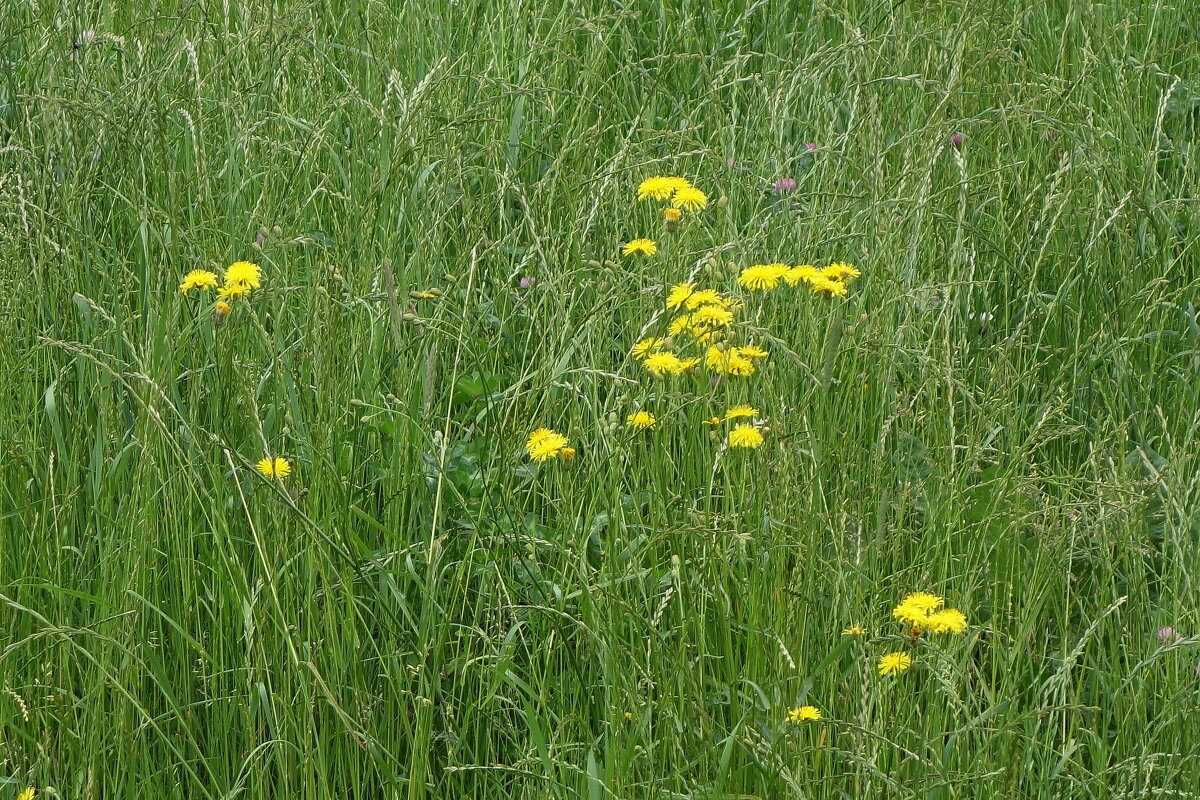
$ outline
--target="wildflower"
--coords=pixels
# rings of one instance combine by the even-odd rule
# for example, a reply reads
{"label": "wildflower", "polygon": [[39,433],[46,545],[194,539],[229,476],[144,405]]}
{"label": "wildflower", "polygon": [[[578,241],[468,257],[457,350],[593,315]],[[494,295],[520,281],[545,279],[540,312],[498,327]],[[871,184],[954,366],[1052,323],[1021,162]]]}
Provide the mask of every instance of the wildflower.
{"label": "wildflower", "polygon": [[704,209],[707,204],[707,196],[700,190],[694,187],[688,186],[676,189],[671,200],[671,205],[676,208],[691,212],[695,212]]}
{"label": "wildflower", "polygon": [[242,284],[230,284],[226,283],[217,290],[217,296],[220,300],[230,302],[235,301],[246,296],[250,293],[251,289],[248,285]]}
{"label": "wildflower", "polygon": [[787,271],[782,277],[785,282],[791,287],[796,286],[801,280],[810,281],[819,276],[820,272],[815,266],[809,265],[798,265]]}
{"label": "wildflower", "polygon": [[733,447],[753,449],[757,448],[763,444],[764,438],[757,428],[750,424],[742,424],[737,426],[729,433],[728,440],[729,447]]}
{"label": "wildflower", "polygon": [[723,424],[724,420],[722,417],[714,416],[704,421],[705,424],[711,427],[718,427]]}
{"label": "wildflower", "polygon": [[703,305],[722,304],[723,300],[721,295],[718,291],[711,289],[706,289],[692,292],[686,299],[685,304],[687,309],[694,310]]}
{"label": "wildflower", "polygon": [[36,790],[33,786],[28,786],[21,792],[17,796],[16,800],[33,800],[36,796]]}
{"label": "wildflower", "polygon": [[650,413],[640,409],[639,411],[629,414],[626,419],[626,425],[638,430],[643,430],[653,428],[656,423],[656,418]]}
{"label": "wildflower", "polygon": [[526,449],[529,456],[534,462],[542,462],[560,455],[569,442],[565,436],[547,428],[538,428],[530,434],[526,443]]}
{"label": "wildflower", "polygon": [[187,294],[193,289],[199,288],[206,289],[213,289],[217,288],[217,277],[215,273],[206,270],[196,269],[186,274],[179,287],[180,292]]}
{"label": "wildflower", "polygon": [[742,404],[731,407],[726,413],[724,419],[731,420],[742,418],[753,418],[760,414],[759,410],[747,404]]}
{"label": "wildflower", "polygon": [[286,459],[281,457],[272,458],[268,456],[263,458],[255,465],[258,472],[268,479],[281,480],[285,478],[291,473],[292,469],[290,462]]}
{"label": "wildflower", "polygon": [[576,454],[576,449],[572,447],[563,447],[560,451],[560,455],[562,459],[564,466],[568,468],[570,467]]}
{"label": "wildflower", "polygon": [[691,188],[690,182],[684,178],[674,177],[654,176],[643,181],[638,187],[637,196],[639,201],[649,198],[657,200],[667,200],[678,191]]}
{"label": "wildflower", "polygon": [[680,374],[687,368],[686,364],[674,353],[667,351],[651,353],[643,362],[646,368],[655,375],[672,374]]}
{"label": "wildflower", "polygon": [[906,595],[893,610],[893,617],[902,622],[918,627],[925,627],[930,614],[943,605],[944,599],[939,596],[923,592],[916,592]]}
{"label": "wildflower", "polygon": [[842,636],[861,636],[867,633],[865,627],[855,624],[842,630]]}
{"label": "wildflower", "polygon": [[776,180],[773,185],[776,193],[781,195],[795,191],[797,187],[796,179],[783,177]]}
{"label": "wildflower", "polygon": [[657,248],[656,243],[652,240],[644,238],[640,238],[629,241],[622,250],[622,256],[628,256],[638,254],[648,256],[654,256],[657,252]]}
{"label": "wildflower", "polygon": [[409,298],[416,300],[426,300],[435,299],[439,296],[439,292],[435,289],[433,290],[425,290],[413,291],[409,293]]}
{"label": "wildflower", "polygon": [[261,269],[257,264],[246,261],[239,261],[229,266],[225,272],[224,282],[226,286],[240,285],[250,289],[256,289],[261,287]]}
{"label": "wildflower", "polygon": [[683,305],[691,297],[695,290],[695,283],[679,283],[672,287],[668,296],[667,305],[667,309],[676,309]]}
{"label": "wildflower", "polygon": [[682,359],[680,363],[679,373],[685,372],[694,368],[700,364],[700,358],[696,357],[691,357],[686,359]]}
{"label": "wildflower", "polygon": [[641,340],[634,344],[630,351],[633,356],[637,358],[644,358],[660,347],[665,343],[665,339],[654,337],[649,337]]}
{"label": "wildflower", "polygon": [[912,664],[912,659],[908,654],[902,651],[896,651],[883,656],[878,660],[877,668],[880,675],[895,675],[910,668]]}
{"label": "wildflower", "polygon": [[834,262],[820,271],[820,274],[827,278],[834,280],[842,281],[848,284],[854,279],[860,276],[861,272],[852,265],[845,262]]}
{"label": "wildflower", "polygon": [[738,276],[738,283],[746,288],[754,290],[772,290],[778,287],[780,280],[788,271],[788,267],[781,264],[769,264],[767,265],[755,265],[747,268]]}
{"label": "wildflower", "polygon": [[818,721],[822,719],[821,713],[815,706],[807,705],[803,705],[789,710],[787,717],[788,722],[795,724],[801,724],[808,721]]}
{"label": "wildflower", "polygon": [[710,346],[707,350],[705,356],[705,366],[710,370],[716,372],[724,372],[727,359],[727,355],[719,348],[715,346]]}
{"label": "wildflower", "polygon": [[950,144],[956,149],[960,149],[963,143],[964,137],[961,132],[954,132],[949,139]]}
{"label": "wildflower", "polygon": [[753,345],[744,346],[732,349],[737,356],[754,359],[755,358],[764,358],[770,354],[761,348]]}
{"label": "wildflower", "polygon": [[817,293],[826,293],[828,297],[845,297],[847,294],[847,288],[845,283],[837,280],[833,280],[821,275],[819,275],[810,281],[812,290]]}
{"label": "wildflower", "polygon": [[807,151],[812,152],[817,150],[819,148],[815,142],[807,142],[805,145]]}
{"label": "wildflower", "polygon": [[948,608],[930,613],[924,626],[933,633],[938,634],[948,633],[959,634],[964,633],[968,625],[965,615],[959,610],[952,608]]}
{"label": "wildflower", "polygon": [[214,323],[217,325],[221,325],[232,309],[229,303],[219,299],[214,306]]}
{"label": "wildflower", "polygon": [[1165,646],[1177,642],[1183,638],[1172,626],[1165,626],[1157,630],[1156,634],[1160,644]]}
{"label": "wildflower", "polygon": [[740,377],[748,377],[754,373],[756,369],[752,361],[737,354],[731,351],[725,363],[725,370],[728,374]]}
{"label": "wildflower", "polygon": [[536,277],[530,276],[522,276],[519,281],[519,286],[521,289],[528,290],[534,288],[537,283]]}
{"label": "wildflower", "polygon": [[717,327],[727,327],[733,323],[734,315],[729,311],[719,306],[711,305],[705,305],[696,309],[691,318],[693,323],[700,326]]}
{"label": "wildflower", "polygon": [[664,228],[669,231],[673,231],[677,228],[683,213],[677,208],[668,207],[663,210]]}
{"label": "wildflower", "polygon": [[668,335],[673,336],[678,335],[685,331],[689,330],[692,326],[691,314],[684,314],[677,317],[670,322],[668,326]]}

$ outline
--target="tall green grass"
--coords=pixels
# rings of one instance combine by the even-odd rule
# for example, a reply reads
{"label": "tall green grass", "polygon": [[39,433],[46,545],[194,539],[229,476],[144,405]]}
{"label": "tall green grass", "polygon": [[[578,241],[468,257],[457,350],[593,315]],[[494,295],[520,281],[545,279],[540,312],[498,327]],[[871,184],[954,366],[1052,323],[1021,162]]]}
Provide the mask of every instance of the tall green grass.
{"label": "tall green grass", "polygon": [[[1200,60],[1195,15],[1186,3],[958,2],[709,3],[341,2],[16,2],[0,21],[0,791],[72,797],[504,798],[1192,797],[1200,780],[1197,716],[1200,369],[1197,136]],[[864,271],[847,300],[825,305],[798,293],[750,297],[744,317],[775,340],[771,365],[745,383],[653,382],[628,355],[672,284],[695,272],[705,285],[733,289],[737,268],[763,261],[824,263],[845,258]],[[966,636],[919,643],[915,668],[891,680],[875,676],[874,659],[906,641],[888,610],[906,591],[942,593],[972,621]],[[263,265],[266,286],[217,328],[207,302],[178,294],[182,274],[246,258]],[[633,190],[649,174],[683,174],[710,194],[710,207],[669,237]],[[771,419],[767,445],[752,453],[722,453],[699,421],[730,401],[752,401]],[[572,467],[530,468],[521,444],[541,424],[567,433],[580,451]],[[296,472],[281,487],[259,479],[251,465],[267,453],[291,458]],[[656,236],[663,250],[649,263],[618,259],[621,241]],[[639,405],[660,414],[657,430],[634,437],[621,423]],[[823,722],[789,727],[785,711],[801,701],[821,707]],[[785,197],[770,188],[782,176],[799,182]]]}

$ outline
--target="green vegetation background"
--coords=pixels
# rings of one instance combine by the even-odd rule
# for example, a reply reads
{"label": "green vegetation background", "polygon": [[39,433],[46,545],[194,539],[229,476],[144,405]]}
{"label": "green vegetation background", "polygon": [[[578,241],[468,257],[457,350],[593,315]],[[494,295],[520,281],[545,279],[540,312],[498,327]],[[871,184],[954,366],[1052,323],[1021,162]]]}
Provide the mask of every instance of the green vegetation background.
{"label": "green vegetation background", "polygon": [[[1199,51],[1196,10],[1181,2],[526,2],[66,2],[14,0],[0,22],[0,794],[35,784],[46,797],[730,798],[1187,797],[1200,785],[1197,730],[1200,324],[1197,315]],[[729,264],[842,260],[864,271],[845,303],[772,294],[753,313],[777,341],[771,367],[747,384],[685,387],[644,381],[626,354],[672,283],[696,267],[708,286],[733,287]],[[940,592],[972,621],[967,636],[916,647],[917,666],[894,680],[875,677],[873,659],[904,642],[886,613],[905,591]],[[207,304],[176,292],[181,274],[245,258],[263,265],[266,286],[217,329]],[[691,178],[714,202],[673,239],[632,196],[638,181],[656,172]],[[751,400],[771,418],[767,446],[720,460],[699,420],[730,400]],[[580,449],[573,470],[528,468],[520,444],[540,424],[566,432]],[[670,410],[654,434],[635,438],[615,424],[638,403]],[[614,262],[620,242],[646,234],[664,246],[653,266]],[[296,470],[280,491],[249,469],[265,453],[290,457]],[[821,707],[825,722],[787,727],[785,710],[801,701]],[[780,176],[799,182],[787,198],[769,191]],[[410,302],[408,291],[433,287],[440,299]]]}

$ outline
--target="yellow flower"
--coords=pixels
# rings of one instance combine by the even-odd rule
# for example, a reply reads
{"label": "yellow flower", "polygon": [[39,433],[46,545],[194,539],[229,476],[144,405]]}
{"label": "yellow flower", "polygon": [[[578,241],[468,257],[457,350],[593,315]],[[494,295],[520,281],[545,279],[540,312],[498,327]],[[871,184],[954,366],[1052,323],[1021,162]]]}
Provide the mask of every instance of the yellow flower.
{"label": "yellow flower", "polygon": [[801,280],[810,281],[820,275],[820,271],[815,267],[811,265],[798,265],[785,272],[782,277],[789,287],[795,287]]}
{"label": "yellow flower", "polygon": [[675,177],[653,176],[641,182],[637,191],[637,199],[641,201],[649,198],[657,200],[667,200],[678,190],[690,187],[690,183],[686,179]]}
{"label": "yellow flower", "polygon": [[686,299],[685,306],[690,310],[694,310],[702,305],[713,304],[721,304],[723,299],[718,291],[711,289],[706,289],[692,292]]}
{"label": "yellow flower", "polygon": [[790,269],[784,264],[768,264],[766,265],[756,265],[749,267],[742,271],[738,278],[738,283],[746,288],[754,290],[772,290],[778,287],[780,281]]}
{"label": "yellow flower", "polygon": [[17,795],[16,800],[33,800],[36,796],[36,789],[30,785]]}
{"label": "yellow flower", "polygon": [[224,283],[228,286],[240,285],[250,289],[256,289],[261,287],[261,269],[257,264],[246,261],[239,261],[229,266],[225,272]]}
{"label": "yellow flower", "polygon": [[706,425],[708,425],[711,427],[718,427],[724,423],[724,418],[715,416],[704,421]]}
{"label": "yellow flower", "polygon": [[671,288],[667,301],[667,309],[676,309],[683,305],[695,291],[695,283],[679,283]]}
{"label": "yellow flower", "polygon": [[281,457],[272,458],[268,456],[263,458],[255,465],[258,472],[268,479],[281,480],[285,478],[291,473],[292,469],[290,462],[286,459]]}
{"label": "yellow flower", "polygon": [[196,288],[213,289],[217,288],[217,277],[215,273],[205,270],[198,269],[188,272],[180,284],[179,291],[185,294]]}
{"label": "yellow flower", "polygon": [[640,409],[639,411],[629,414],[626,419],[626,424],[630,427],[640,430],[653,428],[656,423],[656,418],[650,413]]}
{"label": "yellow flower", "polygon": [[897,674],[911,667],[912,663],[911,657],[907,653],[900,651],[896,651],[883,656],[878,660],[877,668],[880,675]]}
{"label": "yellow flower", "polygon": [[559,455],[567,447],[569,440],[565,436],[547,428],[538,428],[530,434],[526,443],[526,449],[529,456],[534,462],[543,462]]}
{"label": "yellow flower", "polygon": [[829,279],[842,281],[846,283],[850,283],[862,273],[852,265],[845,262],[834,262],[820,271],[820,274]]}
{"label": "yellow flower", "polygon": [[217,297],[223,301],[232,302],[249,295],[251,289],[248,285],[242,284],[229,284],[227,283],[219,288],[217,292]]}
{"label": "yellow flower", "polygon": [[750,345],[734,348],[734,352],[739,356],[747,358],[763,358],[769,355],[768,352],[756,346]]}
{"label": "yellow flower", "polygon": [[754,373],[756,369],[752,361],[733,352],[731,352],[726,360],[725,367],[725,371],[729,374],[741,377],[748,377]]}
{"label": "yellow flower", "polygon": [[915,627],[926,627],[930,614],[940,607],[944,601],[943,597],[923,592],[917,592],[906,595],[893,610],[892,615],[898,620]]}
{"label": "yellow flower", "polygon": [[807,721],[818,721],[822,719],[821,713],[815,706],[807,705],[803,705],[789,710],[787,717],[788,722],[796,724],[801,724]]}
{"label": "yellow flower", "polygon": [[960,634],[965,632],[968,624],[965,615],[957,609],[947,608],[929,614],[925,624],[932,633],[939,634],[949,633]]}
{"label": "yellow flower", "polygon": [[724,373],[728,357],[720,348],[711,345],[707,350],[705,356],[705,365],[709,370],[720,373]]}
{"label": "yellow flower", "polygon": [[679,209],[669,207],[662,210],[665,230],[673,231],[677,228],[683,213]]}
{"label": "yellow flower", "polygon": [[866,628],[860,625],[853,625],[842,630],[842,636],[861,636],[866,634]]}
{"label": "yellow flower", "polygon": [[638,238],[627,243],[622,250],[622,256],[629,256],[639,254],[647,256],[654,256],[657,252],[657,248],[656,243],[652,240],[644,238]]}
{"label": "yellow flower", "polygon": [[671,203],[673,207],[691,212],[695,212],[704,209],[707,204],[707,196],[700,190],[694,187],[688,186],[676,189],[672,198]]}
{"label": "yellow flower", "polygon": [[742,418],[752,418],[760,415],[759,410],[747,404],[742,404],[731,407],[725,414],[725,419],[730,420]]}
{"label": "yellow flower", "polygon": [[747,448],[752,449],[757,448],[763,444],[764,438],[757,428],[750,424],[742,424],[735,427],[729,434],[728,439],[729,447]]}
{"label": "yellow flower", "polygon": [[679,374],[689,367],[675,354],[668,351],[654,353],[645,358],[643,363],[648,370],[655,375],[670,374]]}
{"label": "yellow flower", "polygon": [[692,325],[691,315],[684,314],[675,318],[668,326],[668,334],[671,336],[676,336],[689,329]]}
{"label": "yellow flower", "polygon": [[561,449],[560,454],[565,467],[570,467],[576,454],[576,449],[571,447],[565,447]]}
{"label": "yellow flower", "polygon": [[810,281],[812,290],[817,293],[826,293],[828,297],[846,297],[848,292],[846,284],[840,281],[831,279],[822,275],[818,275]]}
{"label": "yellow flower", "polygon": [[690,370],[699,365],[701,359],[697,357],[690,357],[692,358],[681,359],[679,371],[681,373]]}
{"label": "yellow flower", "polygon": [[717,305],[703,305],[696,309],[691,316],[692,323],[697,326],[720,327],[727,327],[733,323],[734,317],[733,313]]}
{"label": "yellow flower", "polygon": [[665,339],[654,337],[649,337],[636,342],[631,349],[631,355],[637,358],[644,358],[660,347],[665,343]]}

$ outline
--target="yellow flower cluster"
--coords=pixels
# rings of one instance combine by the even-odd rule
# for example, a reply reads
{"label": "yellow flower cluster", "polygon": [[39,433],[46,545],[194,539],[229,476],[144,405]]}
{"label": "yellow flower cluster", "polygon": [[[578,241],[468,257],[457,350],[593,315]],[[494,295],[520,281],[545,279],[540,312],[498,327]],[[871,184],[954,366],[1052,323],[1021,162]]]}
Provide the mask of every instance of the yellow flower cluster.
{"label": "yellow flower cluster", "polygon": [[287,459],[280,457],[273,457],[267,456],[260,460],[256,465],[256,469],[263,477],[273,480],[280,481],[287,477],[292,471],[291,463]]}
{"label": "yellow flower cluster", "polygon": [[852,265],[844,262],[836,262],[823,268],[807,265],[790,266],[782,263],[758,264],[745,268],[738,277],[738,282],[742,287],[754,291],[769,291],[777,289],[782,284],[793,287],[805,282],[814,293],[832,297],[847,297],[849,284],[862,273]]}
{"label": "yellow flower cluster", "polygon": [[537,428],[530,434],[526,443],[526,450],[531,460],[535,462],[542,462],[559,457],[563,458],[564,462],[568,462],[575,456],[575,450],[569,447],[569,441],[567,437],[548,428]]}
{"label": "yellow flower cluster", "polygon": [[[707,205],[707,195],[684,178],[665,176],[653,176],[642,181],[637,190],[637,197],[639,201],[650,199],[670,202],[670,208],[680,211],[696,212],[704,209]],[[679,218],[677,215],[664,213],[664,220],[670,223],[677,223]]]}
{"label": "yellow flower cluster", "polygon": [[629,414],[626,419],[627,426],[639,430],[646,430],[654,427],[657,421],[654,415],[649,412],[640,409],[639,411]]}
{"label": "yellow flower cluster", "polygon": [[795,724],[800,724],[810,721],[818,721],[822,719],[822,715],[817,707],[810,705],[802,705],[789,710],[787,717],[788,722]]}
{"label": "yellow flower cluster", "polygon": [[955,608],[941,608],[945,601],[942,597],[924,592],[914,592],[905,596],[892,612],[893,617],[909,626],[915,631],[927,631],[937,634],[961,634],[966,631],[968,624],[965,615]]}
{"label": "yellow flower cluster", "polygon": [[230,312],[232,302],[248,296],[255,289],[261,288],[261,268],[253,262],[240,261],[232,264],[225,270],[223,282],[218,286],[217,275],[211,271],[200,269],[192,270],[185,275],[179,286],[179,291],[187,296],[194,290],[216,290],[217,300],[214,307],[218,323]]}

